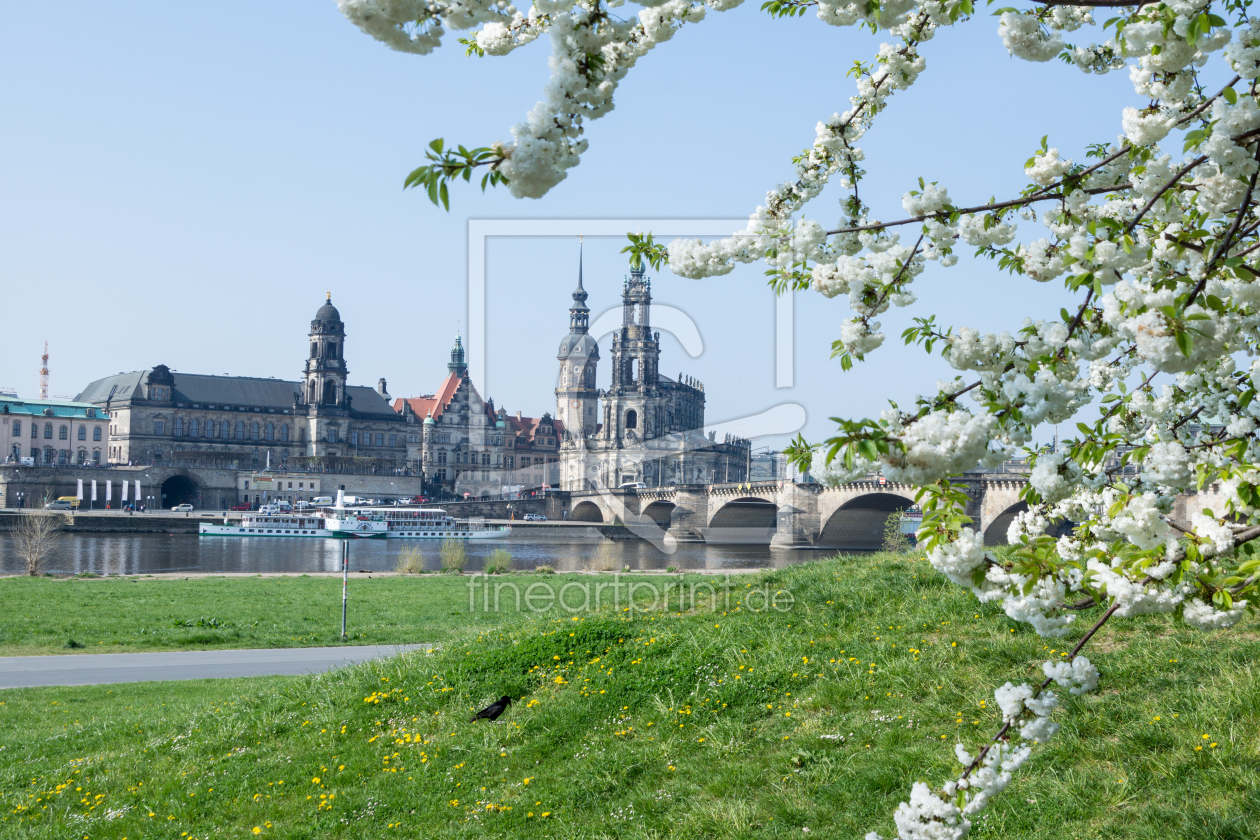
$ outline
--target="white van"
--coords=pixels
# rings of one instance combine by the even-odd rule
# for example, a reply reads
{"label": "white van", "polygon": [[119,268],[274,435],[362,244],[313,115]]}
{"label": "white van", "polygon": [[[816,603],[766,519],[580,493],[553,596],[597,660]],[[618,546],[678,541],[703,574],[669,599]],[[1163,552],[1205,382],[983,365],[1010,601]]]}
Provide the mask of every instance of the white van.
{"label": "white van", "polygon": [[324,496],[319,497],[315,497],[310,501],[310,505],[314,507],[330,507],[333,503],[332,497]]}

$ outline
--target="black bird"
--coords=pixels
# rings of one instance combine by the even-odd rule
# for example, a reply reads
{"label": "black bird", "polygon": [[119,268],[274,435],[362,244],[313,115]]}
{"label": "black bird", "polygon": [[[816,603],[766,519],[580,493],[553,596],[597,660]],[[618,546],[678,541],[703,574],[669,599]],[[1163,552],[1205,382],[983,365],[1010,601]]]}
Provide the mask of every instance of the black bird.
{"label": "black bird", "polygon": [[475,714],[469,721],[474,722],[479,719],[486,719],[492,721],[496,720],[505,711],[507,707],[512,701],[509,696],[502,696],[500,699]]}

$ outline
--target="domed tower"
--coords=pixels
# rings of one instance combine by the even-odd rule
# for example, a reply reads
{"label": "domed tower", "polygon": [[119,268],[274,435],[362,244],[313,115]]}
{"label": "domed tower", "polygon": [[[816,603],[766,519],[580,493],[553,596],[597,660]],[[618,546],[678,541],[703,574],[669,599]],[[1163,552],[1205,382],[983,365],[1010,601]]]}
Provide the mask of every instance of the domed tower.
{"label": "domed tower", "polygon": [[580,245],[578,286],[572,294],[573,303],[570,309],[570,330],[561,343],[557,357],[560,363],[556,390],[557,406],[556,419],[562,421],[565,431],[578,440],[595,431],[598,420],[596,376],[599,353],[598,343],[589,333],[589,309],[586,304],[588,295],[583,286],[582,254]]}
{"label": "domed tower", "polygon": [[318,309],[312,322],[309,335],[310,349],[304,372],[304,390],[301,401],[308,406],[346,406],[345,386],[348,373],[343,355],[345,338],[344,325],[336,308],[331,303],[330,291],[325,304]]}

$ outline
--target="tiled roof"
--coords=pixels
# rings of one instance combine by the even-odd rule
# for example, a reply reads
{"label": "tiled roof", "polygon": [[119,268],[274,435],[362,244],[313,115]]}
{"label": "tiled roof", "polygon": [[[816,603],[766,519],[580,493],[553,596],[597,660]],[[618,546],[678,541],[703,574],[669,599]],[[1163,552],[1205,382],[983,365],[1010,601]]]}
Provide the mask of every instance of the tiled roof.
{"label": "tiled roof", "polygon": [[[301,388],[300,382],[267,378],[202,375],[171,372],[174,379],[173,400],[178,403],[288,409],[293,408],[294,396]],[[101,404],[112,398],[124,402],[142,394],[142,386],[147,382],[148,370],[110,376],[91,383],[77,397],[77,401]],[[363,415],[397,416],[387,401],[375,389],[364,386],[347,386],[346,392],[351,398],[352,410]]]}

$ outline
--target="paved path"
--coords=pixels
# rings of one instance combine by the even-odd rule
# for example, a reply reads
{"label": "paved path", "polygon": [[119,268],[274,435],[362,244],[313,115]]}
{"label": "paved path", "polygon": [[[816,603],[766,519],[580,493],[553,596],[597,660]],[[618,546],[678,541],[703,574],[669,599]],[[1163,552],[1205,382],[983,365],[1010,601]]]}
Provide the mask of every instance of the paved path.
{"label": "paved path", "polygon": [[322,672],[341,666],[418,649],[428,649],[432,645],[378,645],[372,646],[160,652],[140,653],[0,657],[0,689],[58,685],[85,685],[149,681],[280,675],[298,675]]}

